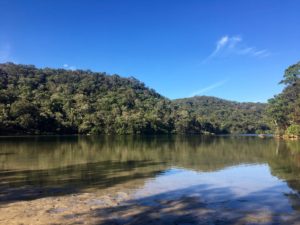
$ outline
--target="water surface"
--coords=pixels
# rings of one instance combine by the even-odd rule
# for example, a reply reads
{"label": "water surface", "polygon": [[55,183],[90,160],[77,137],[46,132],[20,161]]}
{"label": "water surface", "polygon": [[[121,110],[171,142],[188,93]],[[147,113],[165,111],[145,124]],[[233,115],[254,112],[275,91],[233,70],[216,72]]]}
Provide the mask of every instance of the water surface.
{"label": "water surface", "polygon": [[281,141],[270,138],[261,139],[257,137],[210,137],[188,136],[106,137],[99,136],[91,137],[70,136],[62,137],[0,137],[0,190],[1,204],[23,200],[29,200],[41,198],[47,196],[56,196],[96,189],[105,189],[116,186],[120,186],[132,190],[133,200],[137,200],[143,205],[156,205],[163,201],[187,198],[198,198],[212,209],[222,208],[228,210],[247,212],[252,211],[265,211],[275,214],[292,215],[300,215],[300,143],[296,141]]}

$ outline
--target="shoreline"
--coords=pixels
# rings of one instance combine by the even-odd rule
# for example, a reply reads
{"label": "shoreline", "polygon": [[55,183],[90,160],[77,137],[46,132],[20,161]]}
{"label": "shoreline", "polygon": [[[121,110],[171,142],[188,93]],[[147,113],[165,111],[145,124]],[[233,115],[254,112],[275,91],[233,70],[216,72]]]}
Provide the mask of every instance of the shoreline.
{"label": "shoreline", "polygon": [[239,210],[231,209],[225,206],[231,202],[205,202],[200,197],[184,195],[174,199],[166,199],[162,198],[151,201],[145,201],[142,199],[134,199],[133,190],[125,189],[112,188],[104,191],[88,190],[79,193],[60,196],[55,196],[26,201],[18,201],[5,204],[0,207],[0,223],[5,224],[35,224],[39,225],[44,224],[111,224],[119,225],[124,224],[143,224],[147,225],[160,224],[219,224],[221,225],[234,224],[240,225],[245,224],[259,224],[257,225],[281,223],[288,224],[300,224],[299,216],[289,213],[274,213],[266,209],[262,211],[256,209],[250,210]]}

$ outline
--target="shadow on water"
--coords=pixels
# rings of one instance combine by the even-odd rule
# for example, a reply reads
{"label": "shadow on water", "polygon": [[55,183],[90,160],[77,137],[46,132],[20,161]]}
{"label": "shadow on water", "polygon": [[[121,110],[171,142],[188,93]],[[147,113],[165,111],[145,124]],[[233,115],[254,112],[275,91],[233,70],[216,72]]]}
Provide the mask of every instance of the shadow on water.
{"label": "shadow on water", "polygon": [[[300,167],[300,150],[298,142],[280,142],[273,139],[260,139],[253,137],[200,137],[163,136],[159,137],[76,137],[0,138],[0,204],[5,205],[6,203],[81,192],[88,188],[104,189],[135,180],[133,188],[141,188],[149,178],[154,178],[171,168],[183,168],[194,173],[221,171],[225,168],[241,164],[258,165],[267,165],[272,175],[278,178],[289,186],[294,192],[285,194],[292,208],[299,213]],[[203,183],[196,186],[174,190],[129,201],[124,205],[102,209],[93,210],[91,214],[100,219],[98,224],[244,224],[245,217],[255,224],[280,224],[285,219],[280,216],[283,205],[270,192],[282,193],[274,187],[249,194],[240,198],[227,187],[212,187],[207,184]],[[289,217],[288,224],[296,223],[300,219],[295,217]],[[260,215],[260,221],[255,221],[253,214]],[[212,201],[205,201],[209,196]],[[200,196],[192,196],[200,193]]]}
{"label": "shadow on water", "polygon": [[163,163],[152,162],[145,160],[143,161],[131,161],[121,162],[105,161],[94,163],[90,163],[74,165],[51,169],[37,170],[19,170],[15,171],[11,170],[5,170],[0,172],[1,181],[0,182],[0,203],[24,200],[31,200],[42,197],[64,195],[78,192],[82,189],[89,187],[92,187],[102,189],[130,181],[154,177],[162,171]]}
{"label": "shadow on water", "polygon": [[[88,213],[95,217],[98,225],[136,225],[140,224],[147,225],[158,224],[183,225],[187,224],[192,225],[197,224],[228,225],[257,224],[264,225],[287,224],[294,225],[299,224],[300,220],[299,214],[289,214],[285,212],[285,205],[277,202],[275,198],[266,198],[256,201],[247,202],[247,199],[256,198],[261,198],[264,192],[268,192],[268,190],[264,190],[241,197],[237,196],[228,188],[216,188],[205,185],[196,186],[160,194],[128,201],[119,206],[96,209]],[[70,218],[83,216],[84,212],[79,214],[65,215],[64,218]],[[203,195],[215,200],[208,203],[203,199]],[[222,201],[218,200],[226,198],[228,200]],[[201,196],[197,195],[201,190]],[[181,193],[189,193],[187,196]],[[81,224],[80,220],[75,224]]]}

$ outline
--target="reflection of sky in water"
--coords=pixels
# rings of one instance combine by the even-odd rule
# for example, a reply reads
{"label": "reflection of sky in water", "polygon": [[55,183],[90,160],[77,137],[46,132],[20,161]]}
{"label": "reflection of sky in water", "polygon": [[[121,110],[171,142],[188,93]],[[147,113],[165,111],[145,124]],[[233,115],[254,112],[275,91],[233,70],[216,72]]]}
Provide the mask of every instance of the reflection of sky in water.
{"label": "reflection of sky in water", "polygon": [[[291,212],[291,206],[299,214],[300,169],[299,164],[299,142],[283,142],[272,139],[261,139],[250,137],[202,137],[194,136],[186,137],[176,136],[168,137],[164,136],[143,138],[123,137],[73,137],[37,137],[15,138],[0,138],[0,201],[17,201],[23,199],[32,199],[55,195],[60,192],[75,193],[86,189],[93,188],[97,190],[115,187],[119,189],[127,188],[134,191],[134,196],[137,202],[156,204],[161,200],[177,200],[183,196],[196,196],[200,203],[216,209],[252,210],[267,210],[271,212]],[[188,204],[193,204],[188,200]]]}
{"label": "reflection of sky in water", "polygon": [[177,168],[171,168],[155,178],[147,181],[143,187],[135,192],[134,198],[144,198],[151,201],[162,199],[174,199],[187,196],[197,196],[212,207],[223,205],[230,208],[244,210],[253,209],[257,205],[260,209],[270,210],[274,212],[292,212],[288,199],[285,194],[293,192],[286,183],[271,175],[269,168],[266,164],[255,165],[242,165],[230,167],[225,169],[213,172],[199,172]]}

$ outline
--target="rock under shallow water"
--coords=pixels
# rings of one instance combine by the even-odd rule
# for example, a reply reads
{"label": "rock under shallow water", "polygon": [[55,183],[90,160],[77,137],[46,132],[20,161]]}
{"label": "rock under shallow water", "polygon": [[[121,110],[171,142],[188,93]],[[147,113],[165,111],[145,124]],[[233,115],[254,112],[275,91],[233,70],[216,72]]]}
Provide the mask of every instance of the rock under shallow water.
{"label": "rock under shallow water", "polygon": [[0,224],[53,224],[100,224],[133,225],[137,224],[150,225],[154,224],[163,225],[167,224],[174,225],[196,225],[200,224],[223,225],[227,225],[231,224],[238,225],[248,225],[291,224],[295,225],[300,224],[300,219],[296,215],[288,214],[275,214],[267,210],[263,211],[254,211],[233,210],[226,207],[226,201],[222,204],[211,205],[204,201],[198,196],[182,196],[175,199],[165,198],[152,200],[157,204],[144,204],[143,200],[133,198],[128,191],[110,190],[112,191],[104,193],[100,192],[83,193],[53,197],[42,198],[29,201],[21,201],[2,205],[0,209]]}

